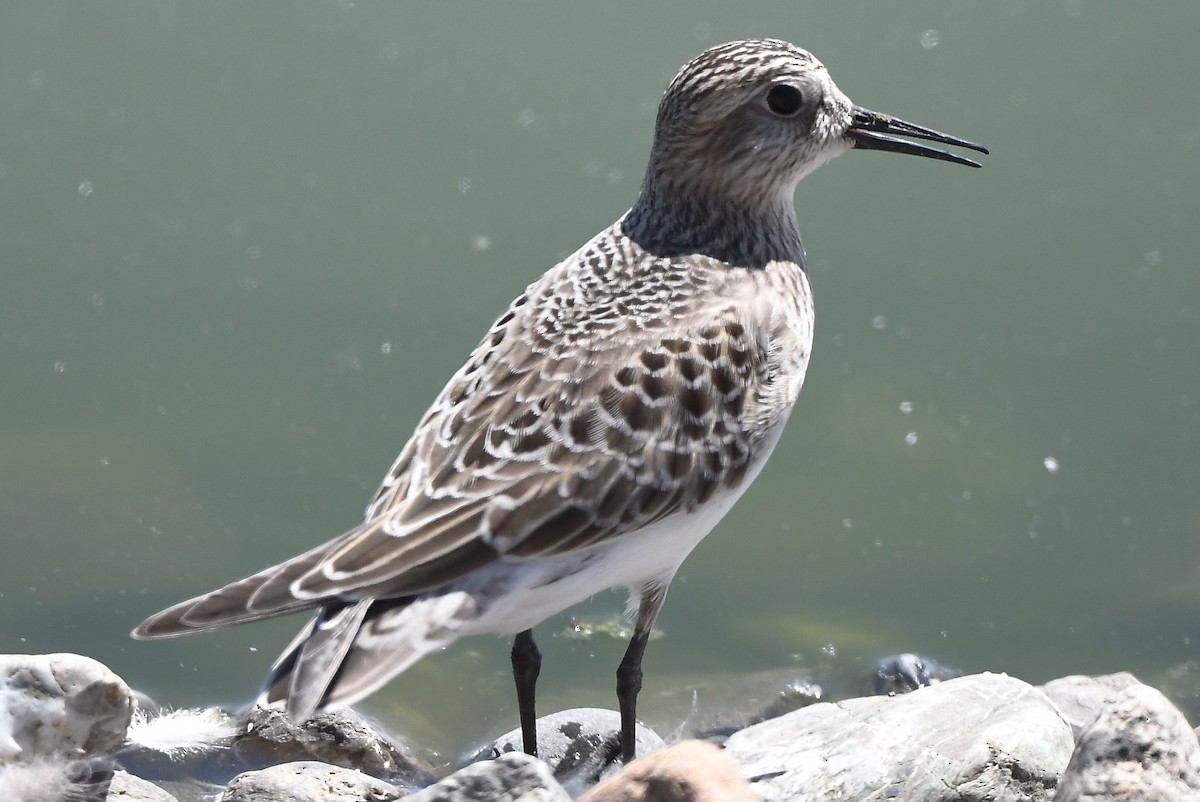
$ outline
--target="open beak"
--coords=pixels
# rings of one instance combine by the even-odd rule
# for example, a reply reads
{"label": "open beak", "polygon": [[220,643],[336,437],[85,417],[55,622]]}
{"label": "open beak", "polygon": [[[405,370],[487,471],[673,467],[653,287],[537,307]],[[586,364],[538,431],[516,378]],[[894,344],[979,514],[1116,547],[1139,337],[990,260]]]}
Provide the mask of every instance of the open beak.
{"label": "open beak", "polygon": [[975,143],[860,107],[854,106],[851,111],[852,121],[848,134],[856,149],[888,151],[931,158],[974,167],[982,167],[979,163],[946,150],[928,146],[890,135],[892,134],[966,148],[984,154],[989,154],[988,148]]}

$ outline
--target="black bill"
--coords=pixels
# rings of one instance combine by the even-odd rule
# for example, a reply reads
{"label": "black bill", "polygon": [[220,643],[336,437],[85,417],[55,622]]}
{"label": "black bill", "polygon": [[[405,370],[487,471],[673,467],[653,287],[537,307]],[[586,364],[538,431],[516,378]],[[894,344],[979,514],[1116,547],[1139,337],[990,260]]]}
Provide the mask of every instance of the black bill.
{"label": "black bill", "polygon": [[900,138],[896,135],[962,147],[985,154],[990,153],[986,147],[969,141],[898,119],[889,115],[854,106],[852,110],[852,124],[847,133],[858,149],[888,151],[931,158],[974,167],[982,167],[979,163],[946,150],[935,148]]}

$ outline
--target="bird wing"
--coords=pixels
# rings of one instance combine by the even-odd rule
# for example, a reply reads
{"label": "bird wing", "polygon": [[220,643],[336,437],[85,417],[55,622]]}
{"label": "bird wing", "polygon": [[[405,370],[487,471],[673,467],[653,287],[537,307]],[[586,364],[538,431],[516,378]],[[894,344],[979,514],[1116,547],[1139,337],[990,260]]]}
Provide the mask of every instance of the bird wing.
{"label": "bird wing", "polygon": [[215,628],[327,603],[410,596],[447,584],[499,559],[512,561],[579,551],[703,503],[719,488],[737,484],[750,465],[755,427],[745,425],[774,376],[762,330],[743,319],[745,307],[726,300],[703,311],[689,299],[690,326],[648,318],[636,332],[628,329],[629,311],[595,303],[568,315],[545,306],[568,295],[550,281],[551,272],[510,307],[429,409],[370,505],[364,523],[339,538],[281,564],[149,618],[134,635],[154,637]]}
{"label": "bird wing", "polygon": [[451,582],[495,559],[519,560],[578,551],[705,502],[718,488],[738,482],[748,465],[752,448],[743,424],[747,403],[754,403],[756,386],[767,380],[764,349],[731,310],[683,334],[576,340],[568,350],[547,338],[514,337],[513,324],[496,329],[442,393],[393,468],[370,509],[367,523],[296,580],[291,592],[301,596],[354,598],[410,595]]}

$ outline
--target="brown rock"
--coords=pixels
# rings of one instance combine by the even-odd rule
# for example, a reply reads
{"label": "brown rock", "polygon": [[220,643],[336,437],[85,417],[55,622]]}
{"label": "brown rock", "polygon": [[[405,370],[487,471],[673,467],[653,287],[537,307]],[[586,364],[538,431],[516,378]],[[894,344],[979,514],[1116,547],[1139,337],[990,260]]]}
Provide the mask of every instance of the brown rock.
{"label": "brown rock", "polygon": [[758,802],[735,762],[714,745],[700,741],[685,741],[677,745],[654,752],[631,763],[621,771],[597,785],[577,801],[584,802]]}

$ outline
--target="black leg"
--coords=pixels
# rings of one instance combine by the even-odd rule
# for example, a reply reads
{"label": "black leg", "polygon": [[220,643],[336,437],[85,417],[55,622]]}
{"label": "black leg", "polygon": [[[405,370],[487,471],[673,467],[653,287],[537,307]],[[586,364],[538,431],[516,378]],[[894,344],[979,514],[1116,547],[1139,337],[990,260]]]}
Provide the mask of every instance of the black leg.
{"label": "black leg", "polygon": [[541,654],[533,638],[532,630],[524,630],[515,636],[511,653],[511,660],[516,688],[518,707],[524,751],[531,756],[537,756],[536,714],[535,709],[535,688],[541,665]]}
{"label": "black leg", "polygon": [[637,697],[641,689],[643,676],[641,662],[655,621],[665,599],[668,579],[660,585],[643,588],[634,633],[617,671],[617,692],[621,723],[620,738],[622,761],[627,763],[633,760],[635,755],[637,721],[636,716]]}

